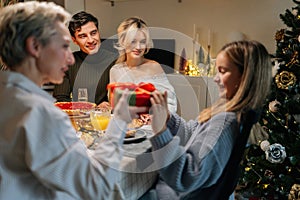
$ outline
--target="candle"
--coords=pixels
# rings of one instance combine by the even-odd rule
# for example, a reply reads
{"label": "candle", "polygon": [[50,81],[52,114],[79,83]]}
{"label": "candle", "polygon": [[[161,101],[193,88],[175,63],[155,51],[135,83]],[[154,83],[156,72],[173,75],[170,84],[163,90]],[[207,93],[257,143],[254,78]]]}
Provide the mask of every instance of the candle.
{"label": "candle", "polygon": [[193,27],[193,40],[195,40],[196,34],[196,24],[194,24]]}
{"label": "candle", "polygon": [[208,46],[212,45],[211,44],[211,30],[209,28],[208,33]]}
{"label": "candle", "polygon": [[198,42],[199,38],[199,34],[197,32],[196,37],[196,44]]}

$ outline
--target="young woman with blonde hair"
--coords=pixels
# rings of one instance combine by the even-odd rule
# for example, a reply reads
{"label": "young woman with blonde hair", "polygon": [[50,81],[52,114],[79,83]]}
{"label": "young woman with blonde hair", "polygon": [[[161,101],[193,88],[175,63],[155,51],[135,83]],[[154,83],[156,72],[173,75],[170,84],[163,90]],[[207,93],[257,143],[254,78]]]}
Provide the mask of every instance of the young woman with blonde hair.
{"label": "young woman with blonde hair", "polygon": [[256,121],[269,90],[271,82],[271,64],[270,57],[266,49],[261,43],[254,41],[238,41],[225,45],[218,54],[216,60],[216,67],[217,73],[214,79],[219,87],[220,99],[212,106],[202,111],[197,120],[185,121],[176,114],[168,112],[168,107],[166,97],[159,93],[155,93],[151,99],[153,115],[152,122],[152,127],[155,135],[150,140],[152,144],[153,156],[154,161],[159,171],[161,179],[156,186],[156,190],[152,190],[151,194],[155,194],[160,200],[165,199],[191,199],[204,200],[228,199],[233,192],[237,182],[238,174],[238,167],[252,126]]}
{"label": "young woman with blonde hair", "polygon": [[149,50],[153,45],[150,38],[149,29],[145,22],[141,18],[137,17],[130,17],[122,22],[117,29],[118,33],[118,42],[115,46],[119,52],[119,57],[115,65],[111,68],[110,73],[110,82],[131,82],[137,84],[141,82],[149,82],[153,84],[156,88],[158,90],[162,92],[167,91],[169,97],[168,100],[169,107],[168,107],[171,112],[177,112],[177,102],[175,92],[173,86],[169,82],[160,64],[154,60],[146,59],[144,56]]}

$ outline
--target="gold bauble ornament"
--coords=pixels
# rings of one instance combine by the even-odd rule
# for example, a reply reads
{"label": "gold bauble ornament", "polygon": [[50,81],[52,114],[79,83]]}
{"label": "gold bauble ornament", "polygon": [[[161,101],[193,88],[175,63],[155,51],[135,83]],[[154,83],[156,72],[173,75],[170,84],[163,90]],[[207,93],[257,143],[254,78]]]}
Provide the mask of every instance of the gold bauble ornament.
{"label": "gold bauble ornament", "polygon": [[285,71],[283,71],[281,72],[275,76],[275,81],[277,85],[277,87],[281,89],[286,89],[286,91],[289,87],[290,86],[294,86],[296,82],[296,80],[297,80],[295,75],[291,72]]}

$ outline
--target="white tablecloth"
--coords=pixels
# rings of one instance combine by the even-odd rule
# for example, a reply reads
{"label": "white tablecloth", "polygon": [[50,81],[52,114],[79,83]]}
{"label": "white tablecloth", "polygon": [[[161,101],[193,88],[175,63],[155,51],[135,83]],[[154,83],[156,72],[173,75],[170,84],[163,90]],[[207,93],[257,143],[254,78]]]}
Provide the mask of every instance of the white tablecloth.
{"label": "white tablecloth", "polygon": [[[151,145],[148,139],[146,139],[142,141],[138,141],[134,143],[123,144],[124,152],[124,156],[121,162],[120,171],[120,175],[114,189],[113,193],[109,199],[112,200],[136,200],[138,199],[153,186],[157,179],[158,175],[157,171],[153,171],[148,169],[147,167],[152,164],[151,155],[149,158],[149,154],[145,152],[150,149]],[[152,137],[152,132],[149,126],[145,126],[141,129],[147,133],[147,138]]]}

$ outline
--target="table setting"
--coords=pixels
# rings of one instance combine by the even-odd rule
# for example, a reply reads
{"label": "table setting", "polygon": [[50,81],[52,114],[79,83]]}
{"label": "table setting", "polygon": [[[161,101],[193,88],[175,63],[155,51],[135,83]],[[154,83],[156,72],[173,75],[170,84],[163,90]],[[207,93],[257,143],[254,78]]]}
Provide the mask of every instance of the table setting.
{"label": "table setting", "polygon": [[[140,119],[134,119],[128,125],[122,148],[124,153],[120,168],[120,176],[109,199],[113,200],[118,199],[130,199],[135,200],[139,198],[154,184],[157,179],[157,171],[148,171],[145,166],[139,167],[146,164],[144,158],[139,161],[139,159],[151,149],[151,144],[149,139],[153,134],[151,125],[146,124]],[[110,110],[105,110],[97,108],[95,104],[88,102],[59,102],[54,104],[68,114],[74,128],[78,137],[84,142],[88,149],[89,153],[93,152],[97,145],[101,145],[101,138],[105,137],[106,133],[105,130],[110,120],[113,116]]]}

